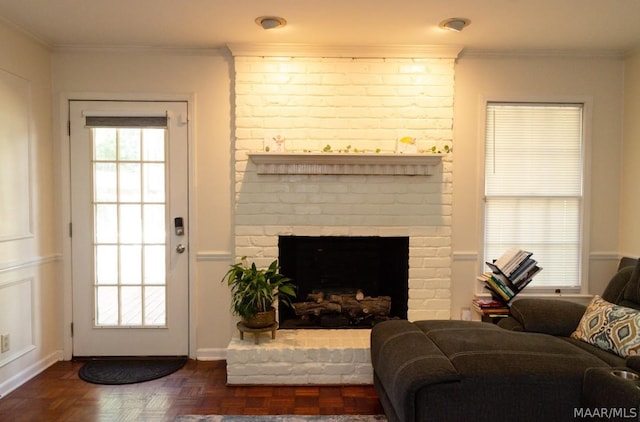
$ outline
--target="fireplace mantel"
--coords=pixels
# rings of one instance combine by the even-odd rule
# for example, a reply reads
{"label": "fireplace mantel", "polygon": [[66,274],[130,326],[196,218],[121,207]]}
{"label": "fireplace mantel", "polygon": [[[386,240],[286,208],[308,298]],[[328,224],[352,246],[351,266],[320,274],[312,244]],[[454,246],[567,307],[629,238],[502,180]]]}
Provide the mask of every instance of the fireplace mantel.
{"label": "fireplace mantel", "polygon": [[330,175],[385,175],[428,176],[433,174],[433,168],[439,164],[444,154],[431,153],[417,154],[371,153],[285,153],[263,152],[247,153],[252,162],[256,164],[258,174],[289,174]]}

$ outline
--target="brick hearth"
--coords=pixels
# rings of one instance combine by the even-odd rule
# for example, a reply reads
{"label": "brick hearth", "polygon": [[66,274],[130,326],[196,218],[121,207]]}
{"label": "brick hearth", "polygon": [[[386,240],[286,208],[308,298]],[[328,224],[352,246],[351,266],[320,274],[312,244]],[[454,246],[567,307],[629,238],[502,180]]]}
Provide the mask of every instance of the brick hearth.
{"label": "brick hearth", "polygon": [[236,335],[231,341],[227,350],[227,383],[232,384],[280,384],[291,385],[314,384],[371,384],[373,380],[373,373],[371,365],[369,343],[370,329],[347,330],[334,330],[314,329],[312,330],[278,330],[275,341],[271,339],[270,333],[261,333],[258,346],[254,344],[253,334],[246,334],[243,341]]}

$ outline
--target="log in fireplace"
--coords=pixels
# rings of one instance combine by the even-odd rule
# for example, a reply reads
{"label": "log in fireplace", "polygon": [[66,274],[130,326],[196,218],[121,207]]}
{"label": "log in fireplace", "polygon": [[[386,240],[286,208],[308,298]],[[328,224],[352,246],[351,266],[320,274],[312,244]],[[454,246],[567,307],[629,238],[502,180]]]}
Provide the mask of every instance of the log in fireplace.
{"label": "log in fireplace", "polygon": [[279,305],[279,328],[369,328],[379,321],[396,318],[407,319],[409,237],[354,236],[279,236],[279,261],[282,273],[293,280],[297,287],[297,295],[292,308]]}

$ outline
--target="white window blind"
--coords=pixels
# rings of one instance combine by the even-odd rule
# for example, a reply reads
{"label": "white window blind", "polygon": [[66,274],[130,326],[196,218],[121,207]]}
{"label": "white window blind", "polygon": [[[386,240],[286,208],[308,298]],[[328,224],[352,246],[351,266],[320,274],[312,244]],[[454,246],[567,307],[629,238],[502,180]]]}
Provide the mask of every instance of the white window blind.
{"label": "white window blind", "polygon": [[485,171],[485,227],[484,248],[485,260],[490,261],[499,257],[510,247],[518,247],[533,252],[533,257],[543,269],[535,278],[528,288],[577,290],[580,286],[581,270],[581,226],[583,199],[583,104],[519,103],[488,103],[486,116]]}

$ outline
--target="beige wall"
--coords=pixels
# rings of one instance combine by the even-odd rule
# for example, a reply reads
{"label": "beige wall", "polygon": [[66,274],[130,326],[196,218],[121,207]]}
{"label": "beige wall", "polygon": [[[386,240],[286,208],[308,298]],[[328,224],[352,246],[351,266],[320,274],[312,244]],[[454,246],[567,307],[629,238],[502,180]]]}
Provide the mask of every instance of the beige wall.
{"label": "beige wall", "polygon": [[[194,220],[190,222],[191,231],[192,325],[192,354],[201,358],[222,357],[230,337],[231,321],[228,290],[219,281],[230,263],[231,239],[231,168],[231,85],[232,61],[227,50],[178,51],[168,50],[136,51],[120,50],[72,50],[55,51],[53,58],[54,102],[58,106],[62,99],[80,95],[84,98],[126,97],[138,99],[183,96],[195,98],[195,112],[190,112],[194,130],[191,139],[191,214]],[[65,110],[57,106],[54,115],[58,120]],[[60,134],[61,142],[66,142],[65,136]]]}
{"label": "beige wall", "polygon": [[[66,50],[53,52],[23,35],[0,25],[0,68],[31,81],[33,106],[32,121],[32,203],[34,211],[34,237],[25,240],[0,243],[0,300],[14,300],[24,293],[23,289],[11,294],[5,286],[27,278],[32,292],[33,350],[8,361],[0,354],[0,394],[57,359],[68,342],[68,334],[63,325],[69,315],[66,279],[62,276],[60,257],[66,241],[63,233],[65,206],[61,198],[64,161],[61,100],[76,93],[136,97],[171,95],[194,96],[195,106],[192,145],[192,238],[193,318],[196,355],[201,358],[222,357],[232,330],[227,288],[218,282],[231,260],[232,240],[232,110],[233,61],[227,51],[117,50]],[[477,181],[482,169],[478,160],[481,142],[481,99],[497,97],[545,99],[588,98],[592,103],[591,162],[589,225],[590,231],[588,264],[591,293],[600,292],[615,264],[619,253],[635,255],[640,249],[633,211],[638,209],[635,191],[636,169],[632,158],[640,154],[636,140],[640,125],[635,117],[640,109],[640,55],[636,54],[624,62],[617,58],[551,57],[504,57],[463,55],[457,61],[455,78],[453,231],[452,318],[460,316],[460,308],[467,307],[474,292],[474,279],[481,267],[479,254],[481,243],[480,187]],[[0,321],[0,332],[6,325],[11,334],[27,332],[22,321]],[[624,111],[627,125],[623,143],[623,90],[627,92]]]}
{"label": "beige wall", "polygon": [[619,210],[619,170],[622,135],[623,59],[608,57],[472,56],[463,53],[456,66],[456,95],[455,100],[454,153],[453,261],[452,316],[460,315],[460,308],[467,307],[474,292],[476,273],[485,270],[481,267],[482,227],[482,187],[479,181],[482,174],[482,100],[498,99],[525,100],[587,100],[593,105],[587,153],[591,159],[589,180],[584,191],[590,198],[590,207],[586,210],[589,238],[586,270],[589,283],[588,293],[601,293],[615,267],[618,256],[618,232],[616,224]]}
{"label": "beige wall", "polygon": [[640,224],[638,224],[638,210],[640,210],[640,166],[637,161],[640,157],[640,53],[637,51],[626,59],[625,66],[624,133],[624,139],[621,170],[620,174],[621,180],[621,206],[619,232],[620,236],[620,245],[619,250],[625,255],[637,257],[640,253]]}
{"label": "beige wall", "polygon": [[[619,167],[622,130],[623,61],[616,58],[552,57],[499,57],[466,55],[462,53],[455,68],[454,173],[452,299],[451,317],[458,318],[461,308],[468,307],[475,288],[475,276],[480,269],[481,219],[479,175],[482,169],[478,160],[480,150],[481,98],[517,99],[589,100],[592,105],[593,119],[591,131],[592,176],[589,192],[592,205],[588,211],[591,231],[587,266],[592,292],[601,291],[615,265],[618,254],[618,231],[600,222],[617,220],[619,211],[618,175],[610,169]],[[228,293],[218,282],[230,260],[224,255],[232,249],[230,208],[231,184],[230,156],[232,115],[232,61],[226,52],[181,53],[168,51],[131,52],[130,51],[58,51],[54,55],[54,100],[64,93],[80,92],[117,93],[195,93],[197,101],[195,147],[195,180],[192,200],[196,210],[195,228],[197,232],[194,273],[198,357],[219,356],[228,341],[232,323],[228,310]]]}
{"label": "beige wall", "polygon": [[[0,23],[0,69],[7,75],[30,89],[20,96],[31,105],[30,113],[19,113],[28,115],[29,136],[22,137],[12,133],[2,140],[20,148],[25,153],[16,153],[15,149],[0,151],[0,166],[11,168],[17,159],[30,170],[30,181],[0,178],[0,190],[6,193],[12,191],[11,187],[21,183],[29,193],[31,230],[25,230],[26,236],[5,236],[0,233],[0,334],[10,334],[10,350],[0,354],[0,398],[34,374],[42,370],[60,358],[61,340],[61,328],[58,305],[61,297],[58,273],[61,258],[57,254],[54,196],[52,135],[51,124],[51,80],[50,51],[44,46],[12,28]],[[6,97],[0,99],[1,107],[15,108],[16,103]],[[29,213],[29,209],[22,209],[17,212]]]}

